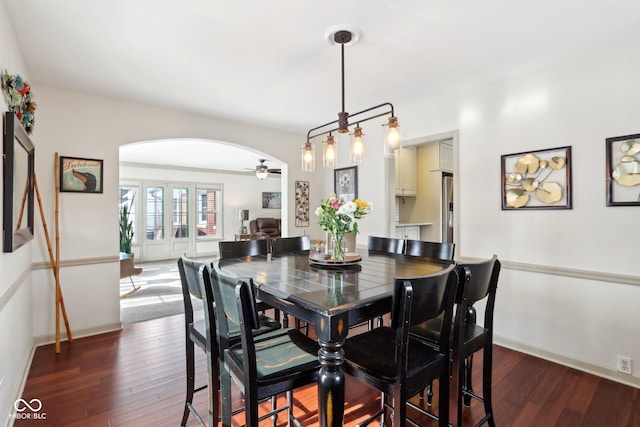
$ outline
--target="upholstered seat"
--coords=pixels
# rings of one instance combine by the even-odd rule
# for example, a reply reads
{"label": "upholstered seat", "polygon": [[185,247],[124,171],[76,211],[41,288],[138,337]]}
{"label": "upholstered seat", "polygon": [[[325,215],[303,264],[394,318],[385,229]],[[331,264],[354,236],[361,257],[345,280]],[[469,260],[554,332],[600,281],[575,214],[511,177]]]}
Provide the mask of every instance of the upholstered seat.
{"label": "upholstered seat", "polygon": [[278,218],[257,218],[250,221],[250,233],[252,236],[252,238],[260,238],[277,237],[281,236],[281,220]]}
{"label": "upholstered seat", "polygon": [[130,280],[134,290],[139,289],[135,285],[133,281],[132,276],[141,274],[143,270],[141,267],[135,267],[134,262],[133,254],[131,254],[126,258],[120,258],[120,279],[128,277]]}
{"label": "upholstered seat", "polygon": [[[257,427],[260,419],[273,416],[273,425],[277,425],[277,413],[283,410],[287,410],[287,426],[294,419],[294,424],[299,425],[292,415],[292,400],[291,391],[295,388],[317,382],[319,366],[318,356],[319,346],[317,342],[294,329],[282,329],[264,334],[259,337],[255,337],[255,329],[259,327],[256,303],[253,293],[251,280],[240,280],[224,275],[217,264],[210,273],[212,288],[216,302],[216,310],[217,340],[220,346],[222,364],[221,369],[222,411],[223,426],[231,425],[231,384],[232,378],[244,395],[245,423],[248,427]],[[258,417],[258,403],[262,400],[286,392],[287,396],[287,405],[277,409],[272,406],[273,412],[262,417]],[[230,325],[240,325],[241,344],[234,344],[229,339]]]}
{"label": "upholstered seat", "polygon": [[[194,394],[199,391],[209,389],[208,416],[208,426],[218,422],[219,416],[218,391],[219,387],[219,358],[218,345],[215,333],[214,302],[212,297],[204,298],[205,293],[212,295],[210,277],[204,263],[192,260],[182,256],[178,261],[178,267],[182,286],[184,307],[186,356],[186,395],[183,415],[180,425],[185,426],[191,413],[200,425],[206,425],[203,417],[198,413],[193,405]],[[206,384],[196,387],[195,382],[195,346],[199,347],[206,355],[208,375]],[[280,323],[261,314],[258,318],[258,326],[253,333],[260,335],[280,328]],[[194,309],[192,303],[192,297],[202,301],[204,308],[204,319],[194,320]],[[240,342],[240,327],[236,326],[229,329],[229,335],[231,342]]]}

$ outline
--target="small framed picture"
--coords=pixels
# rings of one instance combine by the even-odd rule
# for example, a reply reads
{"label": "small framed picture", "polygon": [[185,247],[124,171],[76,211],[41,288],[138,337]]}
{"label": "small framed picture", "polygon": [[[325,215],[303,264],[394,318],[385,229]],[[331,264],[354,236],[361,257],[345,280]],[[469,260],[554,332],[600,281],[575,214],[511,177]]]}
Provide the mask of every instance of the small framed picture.
{"label": "small framed picture", "polygon": [[281,192],[262,192],[262,208],[269,209],[281,209]]}
{"label": "small framed picture", "polygon": [[61,192],[99,193],[103,193],[103,160],[60,156],[59,184]]}
{"label": "small framed picture", "polygon": [[541,150],[529,151],[501,156],[501,182],[502,210],[555,209],[572,209],[571,182],[571,146],[561,147]]}
{"label": "small framed picture", "polygon": [[640,134],[606,138],[606,187],[607,189],[606,200],[606,206],[640,206]]}
{"label": "small framed picture", "polygon": [[334,170],[334,191],[337,197],[349,201],[355,200],[358,196],[357,166],[342,168]]}

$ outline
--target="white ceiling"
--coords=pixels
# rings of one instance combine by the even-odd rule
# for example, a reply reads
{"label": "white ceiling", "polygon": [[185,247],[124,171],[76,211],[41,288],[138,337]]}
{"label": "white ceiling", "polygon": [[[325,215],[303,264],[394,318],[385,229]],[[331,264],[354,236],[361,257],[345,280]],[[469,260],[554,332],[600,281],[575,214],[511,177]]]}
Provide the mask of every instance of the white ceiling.
{"label": "white ceiling", "polygon": [[[424,99],[454,91],[459,91],[524,73],[570,58],[640,38],[640,1],[636,0],[394,0],[334,0],[312,1],[290,0],[54,0],[5,0],[32,81],[113,96],[305,134],[308,129],[336,119],[340,106],[340,49],[324,40],[327,29],[343,25],[357,28],[362,34],[359,42],[346,48],[346,110],[352,113],[387,101],[393,103],[406,137],[411,136],[402,122],[402,111],[410,111]],[[258,155],[247,163],[255,166]]]}

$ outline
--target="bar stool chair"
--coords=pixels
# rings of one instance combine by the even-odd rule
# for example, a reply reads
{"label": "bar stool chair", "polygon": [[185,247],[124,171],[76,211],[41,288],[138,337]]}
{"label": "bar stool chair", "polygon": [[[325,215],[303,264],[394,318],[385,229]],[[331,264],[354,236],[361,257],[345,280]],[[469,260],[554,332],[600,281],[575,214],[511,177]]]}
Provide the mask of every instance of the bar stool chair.
{"label": "bar stool chair", "polygon": [[[452,368],[458,370],[457,411],[457,420],[458,426],[462,426],[462,403],[469,407],[472,397],[483,403],[486,415],[475,425],[480,425],[487,422],[489,426],[495,427],[495,422],[493,417],[491,388],[492,372],[493,317],[498,279],[501,266],[495,254],[491,259],[476,263],[467,263],[457,265],[467,272],[457,291],[456,304],[456,316],[454,321],[452,345],[453,360],[458,364]],[[413,326],[410,331],[411,338],[436,348],[439,346],[440,330],[443,319],[436,319]],[[472,375],[473,353],[483,350],[482,397],[474,393],[472,386]],[[486,300],[483,326],[477,326],[476,321],[476,311],[473,304],[482,300]],[[428,398],[430,404],[431,394],[428,389]]]}
{"label": "bar stool chair", "polygon": [[[272,257],[277,257],[283,254],[292,253],[309,253],[311,246],[310,238],[307,234],[302,236],[281,238],[279,237],[271,238],[271,249]],[[309,326],[305,321],[304,325],[297,317],[295,320],[295,328],[299,330],[304,330],[308,336],[309,331]],[[283,325],[286,329],[289,325],[288,313],[283,313]]]}
{"label": "bar stool chair", "polygon": [[[303,334],[296,329],[281,329],[255,337],[254,331],[257,326],[257,312],[252,281],[248,279],[238,279],[225,275],[216,264],[211,274],[213,291],[216,302],[216,322],[218,339],[224,362],[221,367],[222,414],[223,426],[231,426],[231,383],[232,379],[239,387],[244,396],[246,427],[257,427],[260,420],[272,417],[274,425],[277,421],[277,413],[287,410],[288,419],[298,423],[292,416],[292,389],[316,382],[320,365],[318,359],[319,346],[316,341]],[[287,405],[280,408],[273,408],[269,414],[258,417],[258,403],[262,400],[287,392]],[[232,325],[240,325],[241,343],[233,344],[228,338]]]}
{"label": "bar stool chair", "polygon": [[220,259],[231,258],[237,258],[249,256],[267,256],[269,249],[269,241],[266,239],[254,239],[256,240],[234,241],[221,241],[218,243],[219,247],[219,253]]}
{"label": "bar stool chair", "polygon": [[273,257],[276,257],[284,253],[297,253],[310,251],[311,244],[309,235],[304,235],[302,236],[281,238],[281,237],[271,238],[271,252]]}
{"label": "bar stool chair", "polygon": [[433,242],[407,239],[405,242],[406,247],[405,252],[406,256],[424,257],[437,260],[450,261],[454,261],[455,244],[453,243]]}
{"label": "bar stool chair", "polygon": [[[183,294],[185,322],[186,368],[186,397],[181,426],[185,426],[191,413],[202,427],[206,425],[201,415],[197,412],[192,403],[195,393],[209,388],[208,418],[209,425],[217,425],[219,417],[219,404],[218,400],[219,378],[218,346],[215,333],[215,318],[211,316],[214,312],[214,305],[213,298],[205,299],[203,288],[210,287],[210,278],[204,275],[205,263],[191,260],[183,256],[177,261],[181,280]],[[195,387],[195,345],[205,352],[208,372],[206,385]],[[259,320],[261,327],[257,333],[264,333],[281,327],[279,323],[265,316],[260,316]],[[204,306],[204,318],[200,320],[194,320],[194,310],[191,297],[201,300]],[[232,334],[234,342],[239,342],[239,327]]]}
{"label": "bar stool chair", "polygon": [[[239,258],[253,256],[262,256],[267,257],[271,250],[271,238],[264,238],[262,239],[254,239],[246,241],[221,241],[218,243],[219,249],[219,259]],[[267,310],[272,309],[271,307],[263,303],[259,303],[259,310],[264,313]],[[285,312],[283,315],[283,323],[284,327],[288,327],[288,316]],[[280,321],[280,311],[276,309],[273,309],[276,321]]]}
{"label": "bar stool chair", "polygon": [[368,236],[368,250],[373,252],[393,254],[404,254],[404,249],[405,242],[403,239],[380,237],[372,236]]}
{"label": "bar stool chair", "polygon": [[[458,277],[454,266],[450,266],[441,272],[422,277],[404,278],[396,278],[393,291],[392,315],[390,326],[382,326],[347,339],[344,346],[345,356],[343,367],[345,372],[382,392],[382,410],[360,425],[365,426],[382,414],[381,425],[385,425],[385,415],[388,408],[393,409],[393,426],[406,426],[408,421],[418,424],[407,418],[406,406],[410,405],[409,398],[416,394],[434,379],[439,379],[439,409],[437,418],[434,414],[426,413],[431,417],[439,420],[439,427],[448,427],[449,397],[449,358],[450,332],[455,293]],[[444,350],[435,349],[420,342],[409,340],[409,327],[435,318],[443,313],[442,329],[439,343]],[[388,403],[388,396],[392,396],[393,404]]]}

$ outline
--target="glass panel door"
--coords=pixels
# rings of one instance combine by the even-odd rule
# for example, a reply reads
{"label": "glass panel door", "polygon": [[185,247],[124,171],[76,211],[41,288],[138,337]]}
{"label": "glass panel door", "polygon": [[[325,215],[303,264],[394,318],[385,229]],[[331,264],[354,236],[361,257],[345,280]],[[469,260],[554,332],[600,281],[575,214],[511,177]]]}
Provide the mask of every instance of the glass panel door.
{"label": "glass panel door", "polygon": [[165,227],[164,223],[165,215],[164,205],[165,195],[164,187],[160,186],[146,187],[146,198],[145,202],[146,210],[146,240],[151,241],[160,241],[165,239]]}
{"label": "glass panel door", "polygon": [[187,188],[174,187],[172,190],[172,236],[175,238],[190,238],[189,217],[189,189]]}

